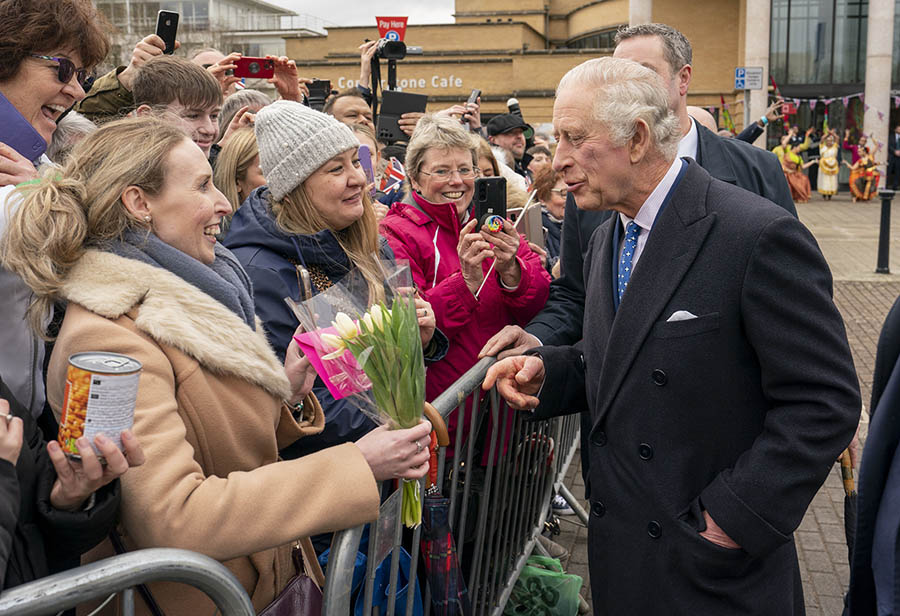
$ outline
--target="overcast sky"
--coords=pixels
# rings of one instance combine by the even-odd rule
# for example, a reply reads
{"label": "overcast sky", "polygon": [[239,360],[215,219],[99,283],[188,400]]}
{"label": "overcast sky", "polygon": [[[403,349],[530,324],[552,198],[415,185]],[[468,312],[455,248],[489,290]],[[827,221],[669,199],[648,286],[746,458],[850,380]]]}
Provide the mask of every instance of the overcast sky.
{"label": "overcast sky", "polygon": [[409,16],[409,24],[446,23],[453,23],[454,0],[268,0],[268,1],[303,14],[311,15],[342,26],[357,25],[375,25],[375,16]]}

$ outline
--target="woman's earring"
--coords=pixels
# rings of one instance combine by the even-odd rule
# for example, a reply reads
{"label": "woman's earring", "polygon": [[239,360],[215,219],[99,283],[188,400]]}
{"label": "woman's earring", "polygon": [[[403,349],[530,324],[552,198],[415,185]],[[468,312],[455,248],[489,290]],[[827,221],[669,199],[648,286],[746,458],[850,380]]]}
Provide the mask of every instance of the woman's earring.
{"label": "woman's earring", "polygon": [[144,216],[144,220],[148,223],[152,222],[151,221],[151,217],[149,214]]}

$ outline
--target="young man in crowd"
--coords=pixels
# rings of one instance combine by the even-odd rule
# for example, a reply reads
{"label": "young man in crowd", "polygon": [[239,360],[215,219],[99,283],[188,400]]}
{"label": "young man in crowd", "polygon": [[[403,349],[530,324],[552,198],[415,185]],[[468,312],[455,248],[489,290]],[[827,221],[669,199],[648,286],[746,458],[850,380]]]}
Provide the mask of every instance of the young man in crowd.
{"label": "young man in crowd", "polygon": [[[159,36],[152,34],[145,37],[137,43],[127,66],[119,66],[96,80],[84,99],[76,105],[75,110],[94,122],[106,120],[113,116],[123,115],[133,110],[136,105],[132,90],[135,78],[140,68],[150,60],[163,55],[165,44]],[[229,68],[233,68],[232,62],[235,56],[226,56],[217,50],[205,49],[194,56],[193,62],[207,71],[214,77],[224,93],[232,93],[239,78],[225,74]],[[180,47],[180,43],[176,41],[176,49]]]}
{"label": "young man in crowd", "polygon": [[218,133],[218,118],[223,102],[222,91],[219,84],[211,74],[200,66],[182,58],[171,56],[159,56],[149,61],[140,68],[134,78],[132,91],[137,114],[157,113],[166,112],[177,121],[181,127],[208,157]]}

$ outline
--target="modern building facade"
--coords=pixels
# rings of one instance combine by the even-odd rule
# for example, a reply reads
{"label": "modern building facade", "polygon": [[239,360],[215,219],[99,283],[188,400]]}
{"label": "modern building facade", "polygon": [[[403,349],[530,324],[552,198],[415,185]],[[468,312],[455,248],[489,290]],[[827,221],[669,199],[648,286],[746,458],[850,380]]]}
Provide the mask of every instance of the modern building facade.
{"label": "modern building facade", "polygon": [[[800,104],[792,120],[805,127],[814,122],[821,126],[827,108],[831,127],[869,133],[878,141],[886,142],[887,126],[899,117],[891,87],[900,87],[900,54],[893,54],[900,40],[898,0],[669,0],[455,0],[455,24],[408,26],[406,44],[421,46],[424,53],[398,61],[398,85],[403,89],[429,94],[429,109],[439,109],[466,98],[473,88],[482,89],[484,113],[503,113],[508,97],[517,97],[528,122],[548,122],[552,115],[552,97],[559,78],[566,70],[591,57],[612,53],[614,31],[623,25],[657,21],[675,26],[691,40],[694,54],[689,104],[713,109],[723,127],[723,99],[739,131],[746,120],[761,117],[777,85],[778,93]],[[372,27],[329,27],[325,36],[287,38],[286,50],[307,76],[328,79],[338,89],[353,85],[359,74],[358,44],[378,36],[373,16]],[[734,89],[736,67],[762,67],[764,89],[747,91]]]}
{"label": "modern building facade", "polygon": [[127,64],[136,41],[155,31],[158,10],[176,11],[180,15],[178,38],[182,45],[180,53],[189,56],[197,49],[212,47],[230,51],[239,51],[250,56],[285,55],[285,37],[321,36],[325,34],[326,21],[306,15],[301,15],[261,0],[168,0],[156,1],[134,0],[97,0],[96,5],[106,16],[115,28],[113,49],[108,60],[108,65]]}

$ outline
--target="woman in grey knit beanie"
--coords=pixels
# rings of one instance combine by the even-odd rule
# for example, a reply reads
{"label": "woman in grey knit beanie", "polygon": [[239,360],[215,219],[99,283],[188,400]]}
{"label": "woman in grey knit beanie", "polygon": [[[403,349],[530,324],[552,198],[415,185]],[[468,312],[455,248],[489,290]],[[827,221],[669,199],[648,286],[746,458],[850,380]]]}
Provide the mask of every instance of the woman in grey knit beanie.
{"label": "woman in grey knit beanie", "polygon": [[[313,295],[341,281],[351,269],[361,273],[369,290],[369,304],[384,299],[384,277],[379,259],[394,259],[386,242],[381,239],[365,176],[358,158],[359,143],[349,127],[325,114],[295,102],[278,101],[258,111],[255,122],[261,169],[269,185],[255,189],[234,216],[224,242],[245,268],[252,282],[257,315],[261,318],[276,353],[283,357],[298,322],[283,298],[304,299],[299,272],[304,267],[310,274]],[[322,434],[303,438],[281,454],[287,458],[304,455],[333,444],[355,440],[375,425],[346,400],[334,401],[319,380],[313,390],[323,405],[327,423]],[[425,354],[439,360],[446,352],[446,336],[435,334],[434,311],[423,301],[419,313]],[[435,355],[434,338],[443,354]]]}
{"label": "woman in grey knit beanie", "polygon": [[[241,224],[236,214],[233,224],[238,226],[226,236],[226,245],[237,248],[248,242],[266,245],[278,240],[291,248],[289,256],[306,265],[304,251],[293,248],[292,236],[314,236],[318,243],[335,247],[334,253],[324,256],[360,270],[369,287],[372,301],[383,297],[381,268],[378,263],[380,243],[372,202],[365,190],[366,179],[358,159],[359,142],[348,127],[330,116],[295,102],[281,100],[265,107],[256,116],[255,131],[259,148],[260,166],[267,183],[264,210],[256,209],[257,216],[246,216],[249,225]],[[260,237],[258,225],[273,237]],[[287,346],[289,338],[276,344],[276,349]],[[312,267],[310,273],[329,275]],[[263,214],[271,220],[258,220]],[[244,267],[253,266],[249,260]],[[237,257],[244,251],[236,250]]]}

